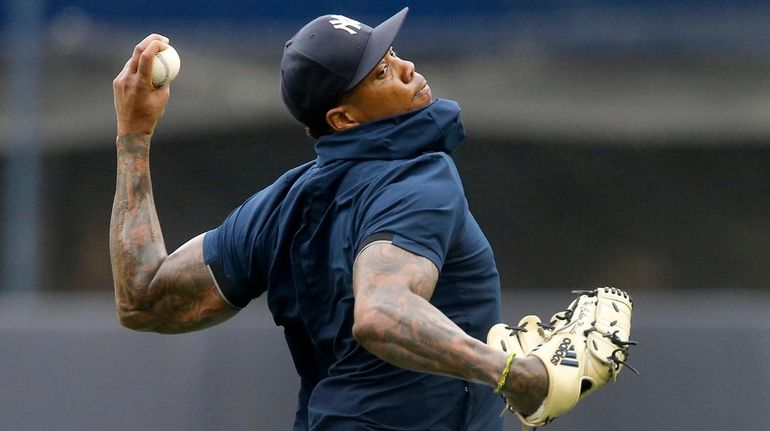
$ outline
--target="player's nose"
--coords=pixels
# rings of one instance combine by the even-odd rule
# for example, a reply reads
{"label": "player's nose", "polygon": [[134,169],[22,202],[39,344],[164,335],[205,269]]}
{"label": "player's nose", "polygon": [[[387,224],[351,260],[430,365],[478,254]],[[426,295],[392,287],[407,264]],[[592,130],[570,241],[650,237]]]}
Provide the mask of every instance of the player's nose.
{"label": "player's nose", "polygon": [[407,60],[399,59],[400,63],[400,77],[404,83],[408,83],[412,81],[414,77],[416,69],[414,63]]}

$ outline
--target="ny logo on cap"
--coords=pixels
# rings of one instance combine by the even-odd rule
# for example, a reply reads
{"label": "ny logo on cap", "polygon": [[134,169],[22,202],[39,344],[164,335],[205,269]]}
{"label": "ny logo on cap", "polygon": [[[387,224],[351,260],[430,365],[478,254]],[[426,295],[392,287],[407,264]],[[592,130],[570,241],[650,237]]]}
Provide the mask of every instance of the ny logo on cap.
{"label": "ny logo on cap", "polygon": [[331,23],[335,29],[346,30],[349,34],[353,35],[357,33],[352,27],[359,30],[361,29],[361,24],[356,21],[341,15],[332,15],[330,16],[335,19],[329,20],[330,25]]}

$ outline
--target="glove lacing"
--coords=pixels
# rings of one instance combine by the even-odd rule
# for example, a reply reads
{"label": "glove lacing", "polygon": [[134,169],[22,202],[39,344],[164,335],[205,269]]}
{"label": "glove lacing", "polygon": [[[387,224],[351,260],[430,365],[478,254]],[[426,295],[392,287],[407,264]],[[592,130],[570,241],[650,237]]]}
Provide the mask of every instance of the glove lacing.
{"label": "glove lacing", "polygon": [[[612,351],[611,355],[605,358],[614,364],[611,369],[614,381],[621,366],[626,366],[636,374],[640,374],[638,370],[626,362],[630,356],[630,346],[634,346],[638,344],[635,340],[624,341],[617,336],[619,330],[600,334],[619,348]],[[556,319],[565,320],[567,324],[571,321],[577,304],[573,303],[570,307],[554,316]],[[617,295],[621,295],[626,298],[633,304],[632,298],[624,291],[611,287],[604,287],[605,293],[611,293]],[[592,290],[573,290],[572,294],[585,295],[589,297],[594,297],[598,295],[598,289]],[[584,336],[588,336],[591,332],[601,332],[594,326],[597,322],[593,321],[590,327],[584,331]],[[612,305],[616,312],[620,312],[617,306],[613,301]],[[618,321],[612,321],[609,326],[614,326]],[[551,321],[551,328],[555,325],[556,321]],[[622,354],[624,359],[619,358],[619,354]]]}

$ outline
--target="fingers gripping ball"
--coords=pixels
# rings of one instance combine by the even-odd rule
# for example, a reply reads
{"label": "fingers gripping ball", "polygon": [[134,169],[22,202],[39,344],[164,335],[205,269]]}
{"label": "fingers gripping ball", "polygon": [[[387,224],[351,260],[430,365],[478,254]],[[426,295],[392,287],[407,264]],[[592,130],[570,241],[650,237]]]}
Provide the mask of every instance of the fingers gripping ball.
{"label": "fingers gripping ball", "polygon": [[152,84],[156,87],[162,87],[175,79],[179,72],[181,64],[180,58],[177,52],[170,44],[166,49],[158,52],[153,60],[152,73]]}

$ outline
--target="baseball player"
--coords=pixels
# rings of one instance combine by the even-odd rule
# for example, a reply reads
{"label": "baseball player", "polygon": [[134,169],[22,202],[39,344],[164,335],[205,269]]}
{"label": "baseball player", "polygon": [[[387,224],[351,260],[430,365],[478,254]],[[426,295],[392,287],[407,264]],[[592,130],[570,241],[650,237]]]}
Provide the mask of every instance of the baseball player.
{"label": "baseball player", "polygon": [[[169,99],[169,87],[154,88],[149,82],[152,57],[169,43],[166,37],[151,34],[139,44],[113,84],[117,117],[117,185],[111,220],[110,249],[118,315],[122,325],[136,330],[174,333],[198,330],[223,322],[263,293],[276,323],[282,327],[301,382],[293,430],[502,430],[500,412],[506,406],[532,427],[552,420],[552,399],[561,391],[553,382],[574,377],[558,377],[550,361],[553,351],[572,357],[578,336],[572,334],[568,346],[563,339],[584,317],[575,304],[548,325],[529,315],[517,328],[500,324],[500,283],[491,247],[470,211],[451,154],[465,139],[458,103],[434,98],[426,80],[410,61],[400,58],[391,46],[409,10],[404,9],[374,28],[344,16],[326,15],[309,22],[286,43],[281,63],[280,95],[289,111],[315,139],[316,159],[286,172],[271,185],[251,196],[217,227],[195,237],[169,255],[166,250],[153,200],[148,159],[152,134]],[[601,298],[598,290],[586,294],[585,308],[616,297]],[[531,353],[540,344],[544,354]],[[622,362],[625,351],[613,354]]]}

